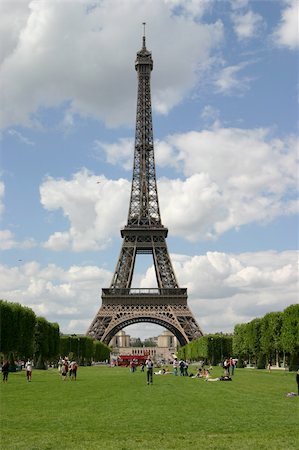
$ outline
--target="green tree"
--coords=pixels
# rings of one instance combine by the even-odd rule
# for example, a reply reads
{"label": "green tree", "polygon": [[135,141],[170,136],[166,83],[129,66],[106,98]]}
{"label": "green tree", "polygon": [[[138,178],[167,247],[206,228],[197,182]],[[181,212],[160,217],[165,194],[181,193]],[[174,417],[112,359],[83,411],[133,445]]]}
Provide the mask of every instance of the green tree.
{"label": "green tree", "polygon": [[36,323],[36,318],[35,314],[31,309],[26,307],[22,307],[19,318],[19,341],[18,350],[19,356],[23,359],[30,357],[32,357],[34,349],[34,343],[35,335],[34,331]]}
{"label": "green tree", "polygon": [[13,304],[3,300],[1,300],[0,303],[0,350],[7,358],[10,351],[14,351],[16,347],[15,343],[16,327],[15,317],[14,310],[14,306]]}
{"label": "green tree", "polygon": [[47,367],[46,361],[49,356],[49,329],[50,329],[48,321],[42,317],[37,317],[36,325],[35,340],[35,364],[36,368],[41,369],[46,369]]}
{"label": "green tree", "polygon": [[246,344],[247,326],[246,322],[245,324],[237,324],[234,329],[233,340],[233,352],[236,357],[244,359],[247,358],[248,354],[248,348]]}
{"label": "green tree", "polygon": [[261,350],[260,346],[261,326],[261,319],[256,318],[247,324],[246,342],[248,351],[249,358],[254,361],[255,364],[257,364],[257,360],[260,354]]}
{"label": "green tree", "polygon": [[9,302],[2,300],[0,302],[0,328],[1,332],[0,339],[0,351],[7,356],[10,352],[16,357],[26,358],[27,357],[32,356],[34,344],[34,332],[36,320],[36,317],[33,311],[29,308],[23,306],[18,303]]}
{"label": "green tree", "polygon": [[94,361],[104,361],[109,360],[111,351],[110,347],[97,340],[94,340],[93,344],[94,346],[94,350],[93,357]]}
{"label": "green tree", "polygon": [[282,313],[278,312],[273,312],[265,315],[261,320],[261,342],[260,340],[261,350],[262,354],[266,356],[267,359],[275,359],[277,366],[279,362],[279,353],[281,350],[281,337],[282,317]]}
{"label": "green tree", "polygon": [[296,370],[299,366],[298,356],[299,348],[299,304],[291,305],[284,310],[282,316],[281,339],[281,344],[283,352],[288,355],[290,370]]}
{"label": "green tree", "polygon": [[60,332],[59,325],[56,323],[50,323],[49,332],[49,353],[48,355],[49,359],[53,359],[54,360],[58,358],[60,349]]}

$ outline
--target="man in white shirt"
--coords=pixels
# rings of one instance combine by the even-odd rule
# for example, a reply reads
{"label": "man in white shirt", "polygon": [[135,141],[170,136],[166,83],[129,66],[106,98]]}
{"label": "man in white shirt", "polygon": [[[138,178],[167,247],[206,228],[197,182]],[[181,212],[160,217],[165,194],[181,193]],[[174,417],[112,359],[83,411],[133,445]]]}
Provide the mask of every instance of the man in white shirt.
{"label": "man in white shirt", "polygon": [[153,363],[151,359],[149,358],[148,358],[145,363],[147,371],[147,384],[153,384]]}
{"label": "man in white shirt", "polygon": [[29,358],[25,365],[26,371],[26,373],[27,381],[30,382],[32,378],[32,363]]}

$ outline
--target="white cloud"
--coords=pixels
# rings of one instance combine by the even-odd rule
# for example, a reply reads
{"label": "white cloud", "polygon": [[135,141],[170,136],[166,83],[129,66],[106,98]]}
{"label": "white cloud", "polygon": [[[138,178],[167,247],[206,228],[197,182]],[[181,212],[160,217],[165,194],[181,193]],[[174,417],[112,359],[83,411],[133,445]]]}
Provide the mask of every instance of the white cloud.
{"label": "white cloud", "polygon": [[33,309],[36,314],[43,316],[48,320],[58,322],[62,331],[66,333],[70,332],[85,333],[97,311],[100,306],[100,287],[109,285],[112,274],[107,270],[92,266],[71,266],[67,270],[53,264],[42,268],[38,263],[33,261],[16,267],[0,266],[0,272],[1,298],[9,301],[18,302]]}
{"label": "white cloud", "polygon": [[261,129],[216,128],[199,132],[191,132],[169,136],[166,140],[168,149],[172,148],[171,158],[172,164],[176,167],[180,166],[186,177],[186,181],[161,179],[158,184],[162,218],[172,232],[192,240],[216,237],[228,230],[249,223],[270,221],[279,216],[297,213],[296,197],[298,169],[296,155],[298,143],[294,137],[275,139],[270,137],[270,129]]}
{"label": "white cloud", "polygon": [[299,8],[297,0],[288,0],[284,2],[286,7],[282,10],[281,19],[279,24],[273,35],[274,42],[281,47],[286,47],[291,50],[295,50],[299,45]]}
{"label": "white cloud", "polygon": [[184,181],[178,179],[174,180],[163,179],[159,181],[159,188],[161,209],[162,221],[171,229],[173,234],[182,236],[191,241],[195,241],[201,237],[208,239],[212,237],[212,229],[211,225],[223,218],[224,221],[226,215],[222,195],[217,185],[211,181],[209,175],[205,173],[192,175]]}
{"label": "white cloud", "polygon": [[214,0],[165,0],[165,3],[170,5],[174,11],[178,12],[183,15],[198,19],[200,17],[213,6]]}
{"label": "white cloud", "polygon": [[232,21],[234,30],[237,36],[240,40],[252,38],[256,38],[260,33],[264,25],[262,16],[250,10],[243,14],[237,13],[233,13],[231,16]]}
{"label": "white cloud", "polygon": [[[194,256],[171,255],[175,272],[178,277],[180,286],[188,288],[188,303],[199,324],[204,332],[231,332],[236,324],[247,322],[256,317],[260,317],[270,311],[281,311],[289,305],[297,302],[297,269],[298,251],[292,251],[278,252],[272,251],[254,253],[228,254],[216,252],[208,252],[204,255]],[[151,267],[141,281],[140,287],[147,287],[152,286],[155,279],[154,267]]]}
{"label": "white cloud", "polygon": [[30,238],[26,239],[23,241],[17,241],[15,238],[14,233],[7,229],[3,229],[5,230],[0,230],[0,250],[7,250],[15,248],[23,249],[27,249],[32,248],[36,246],[34,239]]}
{"label": "white cloud", "polygon": [[[218,331],[229,332],[233,330],[235,324],[249,321],[255,317],[260,317],[271,311],[281,311],[290,304],[297,302],[297,261],[298,255],[296,251],[275,252],[269,251],[253,253],[229,254],[212,252],[199,256],[171,255],[175,270],[181,287],[188,287],[188,304],[204,332],[213,332]],[[74,266],[64,269],[54,264],[43,267],[33,261],[17,267],[0,266],[1,298],[23,304],[32,308],[36,314],[44,316],[49,320],[58,322],[62,331],[66,333],[85,333],[92,321],[101,303],[99,297],[101,288],[109,286],[112,274],[108,271],[94,266]],[[143,277],[140,286],[151,287],[155,278],[154,269],[150,268]],[[141,338],[148,337],[146,325],[138,332]]]}
{"label": "white cloud", "polygon": [[248,6],[249,0],[230,0],[230,5],[232,10],[236,10],[241,9]]}
{"label": "white cloud", "polygon": [[102,142],[98,140],[94,141],[94,147],[96,151],[102,151],[105,153],[107,162],[114,165],[118,164],[122,165],[125,170],[132,170],[133,166],[134,141],[132,138],[131,138],[121,138],[115,143]]}
{"label": "white cloud", "polygon": [[[79,0],[75,2],[28,2],[17,9],[16,29],[10,42],[4,39],[13,17],[15,2],[7,2],[3,12],[1,42],[4,42],[4,58],[0,71],[2,91],[1,107],[3,127],[19,124],[27,126],[37,125],[39,108],[63,107],[65,111],[65,124],[71,125],[75,114],[103,120],[109,127],[133,121],[135,104],[131,102],[136,94],[136,76],[134,68],[135,53],[141,46],[141,24],[146,16],[147,24],[147,44],[159,69],[153,78],[153,108],[165,114],[175,105],[196,85],[198,73],[206,65],[212,51],[220,42],[223,36],[223,27],[221,22],[210,24],[201,24],[191,15],[177,15],[172,13],[173,5],[166,1],[160,0],[155,2],[155,7],[149,2],[114,0],[112,9],[109,0],[94,3],[89,9],[87,1]],[[180,54],[180,65],[177,64],[177,54]]]}
{"label": "white cloud", "polygon": [[[163,178],[158,181],[158,187],[162,221],[176,235],[192,241],[214,239],[231,229],[237,229],[244,224],[269,222],[280,216],[297,213],[296,195],[297,183],[297,173],[296,150],[298,144],[294,136],[283,139],[271,138],[270,129],[253,129],[221,128],[216,127],[211,130],[195,131],[169,136],[163,141],[159,141],[156,150],[156,163],[163,165],[171,164],[185,175],[185,179],[173,179]],[[69,249],[76,251],[97,250],[106,247],[126,221],[131,184],[127,179],[109,180],[102,176],[96,176],[85,169],[74,175],[71,180],[48,178],[42,185],[40,189],[42,205],[49,211],[61,210],[69,222],[69,230],[58,230],[50,236],[44,246],[49,249],[58,251]],[[106,152],[111,161],[115,161],[115,154],[122,140],[113,145],[106,145]]]}
{"label": "white cloud", "polygon": [[214,82],[218,92],[224,94],[232,94],[239,93],[241,94],[248,90],[250,86],[250,82],[254,79],[251,77],[245,76],[241,76],[240,72],[250,64],[247,62],[243,62],[236,65],[226,67],[219,72]]}
{"label": "white cloud", "polygon": [[108,180],[103,176],[96,176],[86,170],[81,170],[70,180],[48,178],[40,187],[41,202],[45,209],[52,211],[61,209],[64,216],[70,221],[70,227],[68,231],[58,231],[51,235],[48,240],[44,245],[48,249],[59,251],[67,249],[71,249],[75,251],[96,250],[106,247],[109,243],[111,238],[114,234],[119,233],[119,229],[124,225],[129,199],[129,193],[130,185],[128,181],[123,179],[115,180]]}
{"label": "white cloud", "polygon": [[13,129],[9,129],[8,132],[9,135],[15,137],[18,141],[27,145],[28,145],[32,146],[36,144],[21,133],[18,131]]}

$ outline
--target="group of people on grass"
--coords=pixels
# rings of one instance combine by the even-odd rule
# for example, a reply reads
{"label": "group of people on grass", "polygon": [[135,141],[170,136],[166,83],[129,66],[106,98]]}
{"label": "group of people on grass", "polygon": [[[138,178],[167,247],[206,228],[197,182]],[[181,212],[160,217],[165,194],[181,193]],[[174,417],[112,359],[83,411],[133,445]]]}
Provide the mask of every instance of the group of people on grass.
{"label": "group of people on grass", "polygon": [[69,360],[65,355],[64,360],[60,359],[58,365],[58,370],[61,374],[62,378],[64,381],[68,379],[76,381],[77,377],[77,372],[78,366],[76,361],[75,360],[69,361]]}
{"label": "group of people on grass", "polygon": [[189,363],[183,359],[179,360],[175,357],[172,364],[173,368],[173,372],[163,368],[153,373],[154,362],[149,358],[146,360],[145,364],[147,375],[147,384],[153,384],[153,375],[169,375],[171,374],[183,376],[187,376],[191,378],[202,378],[208,381],[231,381],[232,379],[229,374],[234,375],[234,371],[236,363],[232,358],[224,360],[223,365],[224,372],[223,376],[215,378],[211,378],[211,373],[212,367],[204,368],[202,363],[196,372],[195,376],[192,372],[189,376],[188,371]]}
{"label": "group of people on grass", "polygon": [[[211,373],[212,367],[204,368],[202,363],[194,376],[193,374],[188,375],[188,365],[187,361],[174,359],[173,362],[173,372],[169,371],[164,368],[156,372],[153,372],[154,364],[149,356],[142,368],[146,367],[147,384],[153,384],[153,374],[158,375],[166,375],[171,374],[178,375],[178,368],[181,376],[188,376],[191,378],[202,378],[209,382],[220,381],[233,381],[230,375],[234,375],[234,372],[237,361],[232,358],[228,358],[224,360],[223,365],[224,372],[223,376],[212,378]],[[58,365],[58,370],[61,374],[63,380],[69,379],[76,380],[78,367],[77,362],[73,360],[70,362],[67,356],[62,359],[60,359]],[[7,384],[9,371],[9,360],[4,360],[2,364],[2,372],[3,382]],[[25,365],[27,383],[32,381],[32,369],[33,365],[31,360],[29,358]],[[296,375],[296,379],[298,390],[298,396],[299,394],[299,369]]]}

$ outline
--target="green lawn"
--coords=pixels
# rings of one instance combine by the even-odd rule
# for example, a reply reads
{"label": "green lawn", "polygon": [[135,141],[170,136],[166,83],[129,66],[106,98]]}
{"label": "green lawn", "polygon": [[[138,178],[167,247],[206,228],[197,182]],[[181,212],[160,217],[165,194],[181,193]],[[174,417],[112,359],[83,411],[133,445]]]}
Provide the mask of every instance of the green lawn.
{"label": "green lawn", "polygon": [[[32,383],[26,383],[25,372],[9,374],[8,384],[1,383],[1,448],[21,450],[64,449],[110,449],[125,450],[146,449],[150,450],[221,449],[269,449],[290,450],[299,448],[298,433],[299,397],[287,398],[286,393],[296,390],[295,373],[242,369],[236,370],[233,381],[209,383],[203,380],[170,375],[154,377],[154,385],[146,385],[145,374],[140,372],[131,373],[125,368],[93,367],[79,367],[77,381],[62,381],[56,369],[45,371],[33,371]],[[220,375],[220,368],[214,368],[214,376]]]}

